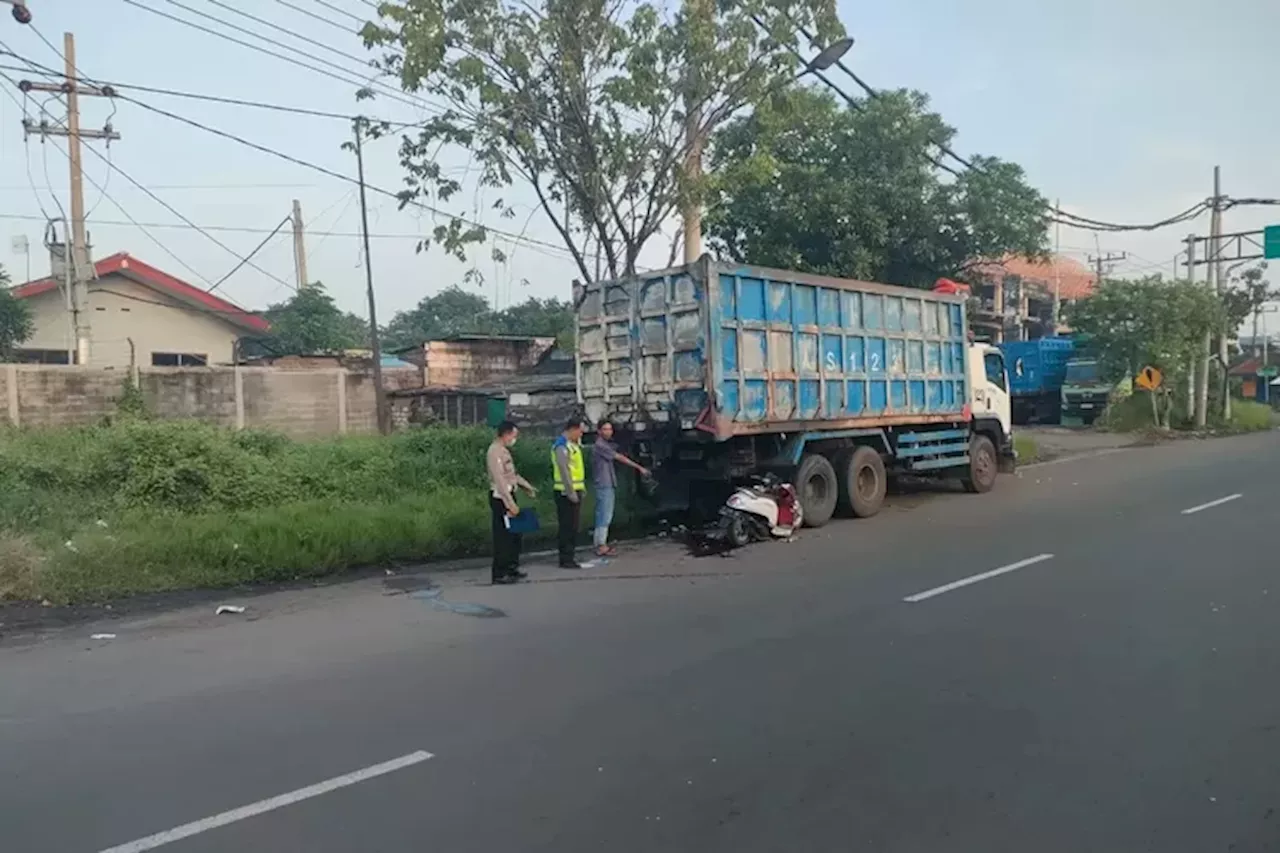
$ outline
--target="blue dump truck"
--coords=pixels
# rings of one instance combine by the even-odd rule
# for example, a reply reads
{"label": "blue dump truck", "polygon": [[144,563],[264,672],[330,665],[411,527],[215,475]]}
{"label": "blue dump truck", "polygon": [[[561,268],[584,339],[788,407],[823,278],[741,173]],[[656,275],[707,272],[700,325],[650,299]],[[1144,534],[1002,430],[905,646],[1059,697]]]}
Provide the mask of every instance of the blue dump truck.
{"label": "blue dump truck", "polygon": [[1068,338],[1051,337],[1028,341],[1007,342],[998,345],[1004,355],[1010,378],[1012,417],[1015,425],[1034,423],[1058,423],[1061,415],[1061,395],[1068,364],[1075,350],[1074,342]]}
{"label": "blue dump truck", "polygon": [[891,477],[902,474],[960,479],[971,492],[992,489],[999,470],[1011,470],[1014,462],[1007,375],[999,348],[970,343],[963,296],[718,262],[705,258],[690,265],[575,287],[578,396],[589,420],[611,419],[631,450],[656,471],[663,508],[714,514],[730,485],[768,472],[796,485],[807,526],[821,526],[839,509],[863,518],[879,511]]}

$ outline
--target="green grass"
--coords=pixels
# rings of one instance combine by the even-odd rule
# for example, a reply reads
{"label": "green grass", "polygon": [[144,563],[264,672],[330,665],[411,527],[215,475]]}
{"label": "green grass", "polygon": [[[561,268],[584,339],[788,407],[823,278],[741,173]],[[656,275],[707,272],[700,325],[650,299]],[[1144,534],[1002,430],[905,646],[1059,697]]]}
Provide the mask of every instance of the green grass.
{"label": "green grass", "polygon": [[1039,454],[1039,448],[1033,436],[1019,433],[1014,431],[1014,446],[1019,464],[1027,464],[1037,461]]}
{"label": "green grass", "polygon": [[1231,417],[1228,428],[1235,432],[1251,432],[1271,429],[1276,423],[1276,413],[1267,405],[1256,401],[1233,399]]}
{"label": "green grass", "polygon": [[[485,554],[489,547],[489,514],[483,456],[492,434],[484,429],[429,428],[388,437],[356,437],[302,444],[271,433],[232,432],[202,423],[133,420],[102,427],[0,432],[0,598],[46,598],[56,603],[95,600],[139,593],[315,578],[354,568]],[[541,490],[535,505],[544,527],[531,546],[554,535],[548,442],[524,436],[513,450],[518,469]],[[614,527],[622,531],[635,522],[636,506],[620,499]],[[583,526],[590,526],[591,499],[583,508]]]}

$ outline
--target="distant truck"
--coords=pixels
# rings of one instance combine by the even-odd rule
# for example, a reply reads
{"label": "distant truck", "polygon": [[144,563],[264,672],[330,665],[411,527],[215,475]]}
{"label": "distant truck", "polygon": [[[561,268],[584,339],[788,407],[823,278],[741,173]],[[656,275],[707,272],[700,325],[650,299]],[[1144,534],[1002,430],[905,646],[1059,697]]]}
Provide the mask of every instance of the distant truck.
{"label": "distant truck", "polygon": [[1104,373],[1099,359],[1082,351],[1067,362],[1065,376],[1061,390],[1061,424],[1072,426],[1090,426],[1117,400],[1131,391],[1128,379],[1117,381],[1108,378]]}
{"label": "distant truck", "polygon": [[1004,355],[1010,376],[1010,390],[1013,423],[1017,425],[1036,423],[1058,423],[1061,415],[1062,387],[1067,373],[1068,363],[1075,349],[1075,343],[1069,338],[1049,337],[1028,341],[1007,342],[998,345]]}
{"label": "distant truck", "polygon": [[973,493],[991,490],[1000,470],[1012,471],[1015,459],[1005,359],[997,347],[970,343],[964,296],[718,262],[706,258],[689,265],[576,287],[578,397],[589,420],[611,419],[635,455],[656,473],[665,507],[712,515],[732,484],[771,472],[795,484],[807,527],[824,525],[839,508],[859,518],[874,515],[881,507],[890,479],[900,474],[957,478]]}

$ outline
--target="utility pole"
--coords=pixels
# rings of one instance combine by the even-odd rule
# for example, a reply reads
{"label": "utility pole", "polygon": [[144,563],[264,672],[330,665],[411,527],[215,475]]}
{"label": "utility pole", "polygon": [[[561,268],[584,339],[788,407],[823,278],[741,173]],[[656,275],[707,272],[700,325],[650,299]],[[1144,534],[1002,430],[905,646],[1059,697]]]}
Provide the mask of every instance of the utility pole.
{"label": "utility pole", "polygon": [[368,302],[376,413],[379,434],[387,435],[390,431],[390,422],[385,393],[381,363],[381,349],[377,317],[371,258],[362,149],[362,127],[364,120],[358,117],[354,122],[354,146],[357,162],[361,215],[361,226],[365,265],[367,298]]}
{"label": "utility pole", "polygon": [[[1214,166],[1214,203],[1211,224],[1213,229],[1215,262],[1212,266],[1217,295],[1222,301],[1229,284],[1225,279],[1223,267],[1223,247],[1220,235],[1223,233],[1224,198],[1221,191],[1220,166]],[[1222,414],[1224,427],[1231,420],[1231,398],[1228,371],[1229,363],[1228,340],[1229,331],[1225,317],[1219,337],[1219,360],[1222,373]]]}
{"label": "utility pole", "polygon": [[38,91],[65,95],[67,104],[67,120],[65,126],[56,126],[43,119],[39,123],[24,119],[25,134],[37,134],[42,137],[57,136],[67,137],[70,168],[70,219],[71,243],[66,255],[72,274],[71,302],[75,341],[76,363],[83,365],[90,362],[90,317],[87,288],[93,272],[86,236],[81,139],[103,139],[109,142],[121,139],[108,122],[102,130],[80,130],[79,95],[113,98],[116,93],[109,87],[99,87],[80,83],[75,63],[75,46],[73,33],[64,33],[64,81],[61,85],[23,80],[18,87],[24,92]]}
{"label": "utility pole", "polygon": [[307,272],[307,261],[305,247],[303,222],[300,201],[295,198],[292,203],[292,220],[296,278],[298,291],[304,289],[309,283]]}
{"label": "utility pole", "polygon": [[[1187,384],[1187,405],[1188,419],[1194,423],[1197,417],[1197,377],[1199,360],[1193,356],[1190,363]],[[1195,278],[1196,238],[1194,233],[1188,235],[1186,239],[1187,249],[1187,270],[1188,280],[1194,284]]]}
{"label": "utility pole", "polygon": [[1104,265],[1122,261],[1128,257],[1126,252],[1115,253],[1109,252],[1104,255],[1092,256],[1089,257],[1090,262],[1094,264],[1098,284],[1101,285],[1104,275]]}
{"label": "utility pole", "polygon": [[1054,283],[1052,313],[1053,336],[1057,335],[1059,330],[1061,309],[1061,290],[1060,286],[1061,272],[1060,259],[1061,245],[1060,241],[1061,231],[1060,200],[1056,200],[1055,205],[1055,245],[1053,262],[1054,266]]}

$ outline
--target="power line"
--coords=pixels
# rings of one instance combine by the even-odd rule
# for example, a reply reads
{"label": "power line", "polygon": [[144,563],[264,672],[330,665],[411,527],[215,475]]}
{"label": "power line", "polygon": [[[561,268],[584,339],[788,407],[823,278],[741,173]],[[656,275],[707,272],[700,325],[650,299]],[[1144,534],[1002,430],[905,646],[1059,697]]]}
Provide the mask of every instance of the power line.
{"label": "power line", "polygon": [[343,58],[364,65],[368,65],[368,59],[359,57],[345,51],[322,42],[300,34],[268,20],[238,9],[219,0],[205,0],[213,5],[279,32],[289,35],[305,43],[318,47]]}
{"label": "power line", "polygon": [[[243,260],[260,273],[288,287],[292,285],[247,259],[207,231],[202,229],[175,208],[133,177],[110,158],[104,155],[92,146],[87,146],[87,150],[104,162],[112,170],[116,172],[153,200],[218,246],[235,257]],[[54,122],[66,128],[65,123],[57,117],[45,111]],[[114,205],[128,218],[128,214],[113,200]],[[153,238],[151,239],[168,252],[167,248]],[[200,275],[203,280],[209,280]]]}
{"label": "power line", "polygon": [[292,221],[291,217],[286,217],[247,255],[234,267],[205,291],[211,293],[216,290],[232,276],[243,267],[277,235],[284,226]]}
{"label": "power line", "polygon": [[[354,120],[357,116],[333,112],[259,101],[213,95],[124,83],[109,83],[111,89],[125,89],[148,93],[209,102],[263,109],[287,113],[348,121]],[[64,78],[64,76],[41,65],[43,75]],[[0,66],[0,69],[11,71],[22,71],[30,73],[30,69],[25,69],[14,66]],[[76,81],[96,83],[83,77],[78,77]],[[15,54],[10,54],[23,61],[31,61]]]}
{"label": "power line", "polygon": [[165,1],[184,10],[260,40],[274,47],[290,51],[338,72],[318,67],[205,26],[145,5],[137,0],[122,0],[127,4],[217,37],[256,51],[272,58],[279,59],[350,85],[356,86],[360,90],[367,90],[375,86],[383,91],[384,95],[390,99],[416,108],[429,107],[436,110],[440,107],[420,98],[407,97],[397,90],[376,80],[360,80],[356,71],[317,57],[304,51],[226,21],[216,16],[190,8],[175,0]]}
{"label": "power line", "polygon": [[[360,182],[355,178],[219,129],[206,125],[194,120],[162,109],[132,98],[120,97],[145,109],[286,161],[354,185],[359,186]],[[399,193],[366,183],[365,185],[370,191],[395,199],[403,204],[417,207],[431,213],[450,218],[517,242],[521,242],[531,246],[541,246],[563,254],[572,254],[567,247],[532,238],[525,235],[501,230],[462,216],[456,215],[413,199],[406,199]]]}
{"label": "power line", "polygon": [[356,29],[348,29],[345,25],[337,23],[332,19],[296,5],[288,0],[275,0],[280,4],[286,7],[294,10],[304,15],[325,23],[337,28],[349,35],[356,33]]}
{"label": "power line", "polygon": [[[325,0],[313,0],[318,4],[327,8],[333,11],[351,18],[363,24],[367,20],[363,18],[330,3]],[[375,3],[370,3],[369,5],[376,10],[378,5]]]}
{"label": "power line", "polygon": [[[108,194],[105,187],[97,183],[93,176],[85,172],[84,177],[88,182],[102,193],[102,197],[108,199],[132,225],[144,234],[147,238],[176,262],[192,274],[207,284],[211,284],[207,278],[151,233],[147,227],[137,222],[128,211],[113,197]],[[53,140],[48,140],[65,158],[70,159],[70,154]]]}
{"label": "power line", "polygon": [[[100,227],[126,227],[131,226],[161,229],[197,230],[219,233],[268,234],[272,232],[271,228],[262,227],[202,224],[196,227],[183,223],[140,222],[102,219],[95,219],[87,223]],[[306,233],[311,236],[322,237],[347,237],[354,238],[362,236],[359,231],[321,230],[307,228]],[[420,240],[423,236],[419,233],[406,232],[398,233],[380,233],[370,232],[370,238],[402,240]],[[47,217],[35,215],[0,213],[0,220],[42,222],[46,221]],[[348,197],[343,195],[342,201]],[[163,188],[157,186],[152,189]]]}

